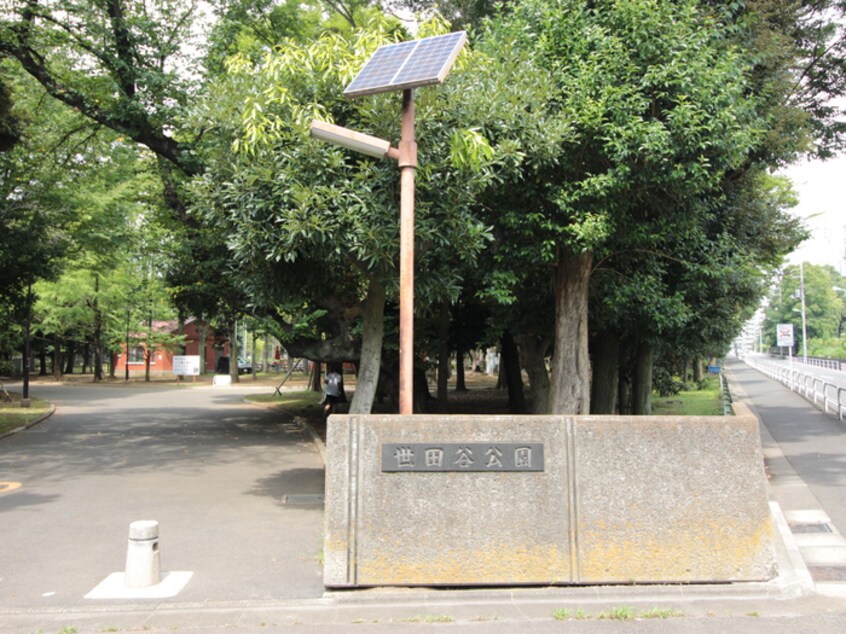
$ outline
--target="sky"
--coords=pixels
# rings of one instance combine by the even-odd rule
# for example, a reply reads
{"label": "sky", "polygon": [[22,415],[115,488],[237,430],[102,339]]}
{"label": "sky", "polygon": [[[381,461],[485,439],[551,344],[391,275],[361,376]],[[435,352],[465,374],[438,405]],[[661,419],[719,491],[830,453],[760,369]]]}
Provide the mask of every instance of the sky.
{"label": "sky", "polygon": [[846,254],[846,155],[825,161],[808,161],[796,164],[782,172],[792,179],[799,198],[799,205],[792,210],[793,214],[804,219],[811,233],[810,239],[805,241],[787,258],[790,263],[808,262],[812,264],[833,266],[842,274],[846,274],[846,263],[843,258]]}

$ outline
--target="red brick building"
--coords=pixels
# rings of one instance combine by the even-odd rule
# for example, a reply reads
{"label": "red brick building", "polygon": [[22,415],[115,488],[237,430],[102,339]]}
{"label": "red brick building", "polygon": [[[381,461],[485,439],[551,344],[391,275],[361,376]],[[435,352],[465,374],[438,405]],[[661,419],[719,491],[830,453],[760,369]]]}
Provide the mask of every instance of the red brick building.
{"label": "red brick building", "polygon": [[[194,318],[190,318],[184,323],[181,344],[164,345],[154,346],[150,363],[150,373],[154,376],[170,375],[173,371],[173,355],[200,355],[200,343],[202,322]],[[205,346],[205,372],[214,373],[219,356],[228,356],[229,350],[228,340],[217,337],[213,328],[206,326]],[[144,376],[146,369],[147,342],[143,334],[130,334],[130,346],[128,360],[130,376]],[[179,335],[178,321],[174,320],[153,321],[153,332],[167,334],[175,337]],[[124,377],[127,362],[126,343],[121,352],[116,355],[115,374]]]}

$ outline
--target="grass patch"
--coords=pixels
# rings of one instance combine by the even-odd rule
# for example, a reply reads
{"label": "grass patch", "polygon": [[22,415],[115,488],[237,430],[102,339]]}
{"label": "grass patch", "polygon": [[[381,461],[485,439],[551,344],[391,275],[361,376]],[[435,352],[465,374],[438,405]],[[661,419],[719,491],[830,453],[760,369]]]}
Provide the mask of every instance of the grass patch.
{"label": "grass patch", "polygon": [[670,608],[652,608],[652,609],[642,612],[637,616],[641,619],[664,619],[678,617],[682,617],[683,613],[677,610]]}
{"label": "grass patch", "polygon": [[606,620],[629,621],[635,619],[635,612],[633,608],[627,606],[613,607],[609,613],[601,612],[596,615],[596,618],[600,620]]}
{"label": "grass patch", "polygon": [[606,620],[629,621],[637,619],[641,620],[652,619],[666,619],[672,617],[680,617],[684,614],[671,608],[655,608],[637,613],[632,607],[623,606],[613,608],[608,612],[599,612],[595,614],[586,613],[583,609],[577,609],[574,614],[571,610],[565,608],[554,610],[552,615],[555,620],[564,621],[573,619],[578,620]]}
{"label": "grass patch", "polygon": [[12,402],[8,402],[0,401],[0,435],[4,434],[17,428],[28,424],[43,416],[49,411],[51,404],[43,399],[30,398],[30,407],[26,408],[21,406],[21,395],[16,393],[11,393]]}
{"label": "grass patch", "polygon": [[719,380],[715,377],[709,377],[704,383],[703,389],[684,391],[669,397],[653,397],[652,408],[652,414],[657,415],[700,416],[719,416],[723,415],[722,395],[719,386]]}
{"label": "grass patch", "polygon": [[244,400],[253,403],[271,405],[286,409],[301,409],[313,406],[318,405],[322,397],[321,393],[308,390],[284,392],[280,394],[264,394],[249,396]]}
{"label": "grass patch", "polygon": [[446,615],[420,615],[401,620],[400,622],[407,623],[453,623],[454,621],[453,617]]}

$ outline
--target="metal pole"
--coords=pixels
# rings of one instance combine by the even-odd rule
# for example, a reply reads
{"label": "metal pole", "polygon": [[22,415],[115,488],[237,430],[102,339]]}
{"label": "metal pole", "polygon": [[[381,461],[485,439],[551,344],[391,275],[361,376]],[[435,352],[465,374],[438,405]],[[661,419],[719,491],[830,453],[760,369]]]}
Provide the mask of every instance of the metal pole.
{"label": "metal pole", "polygon": [[414,291],[414,254],[415,172],[417,164],[417,146],[415,141],[414,120],[415,115],[413,93],[412,89],[403,90],[401,137],[399,148],[399,166],[401,173],[400,266],[400,377],[399,414],[408,415],[413,414],[413,323]]}
{"label": "metal pole", "polygon": [[25,333],[23,363],[23,375],[22,398],[25,402],[29,399],[31,350],[31,330],[32,308],[33,301],[32,284],[30,283],[28,287],[26,303]]}
{"label": "metal pole", "polygon": [[801,308],[802,325],[803,347],[803,363],[808,364],[807,345],[806,311],[804,280],[804,274],[803,263],[800,261],[800,286]]}

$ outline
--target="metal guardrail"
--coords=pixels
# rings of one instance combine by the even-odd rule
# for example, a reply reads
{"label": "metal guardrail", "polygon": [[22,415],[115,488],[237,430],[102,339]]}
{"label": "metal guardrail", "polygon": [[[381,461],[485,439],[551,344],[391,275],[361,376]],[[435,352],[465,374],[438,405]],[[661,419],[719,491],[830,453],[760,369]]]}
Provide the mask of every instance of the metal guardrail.
{"label": "metal guardrail", "polygon": [[824,412],[836,414],[841,422],[846,416],[846,388],[835,385],[813,376],[806,374],[799,369],[786,367],[759,359],[745,358],[746,363],[764,374],[782,383],[814,404],[821,407]]}
{"label": "metal guardrail", "polygon": [[[828,369],[832,369],[840,371],[846,371],[846,361],[839,359],[835,359],[819,357],[808,357],[806,362],[801,355],[794,355],[793,360],[794,364],[805,364]],[[769,352],[770,356],[775,358],[788,359],[788,355],[779,353]]]}

